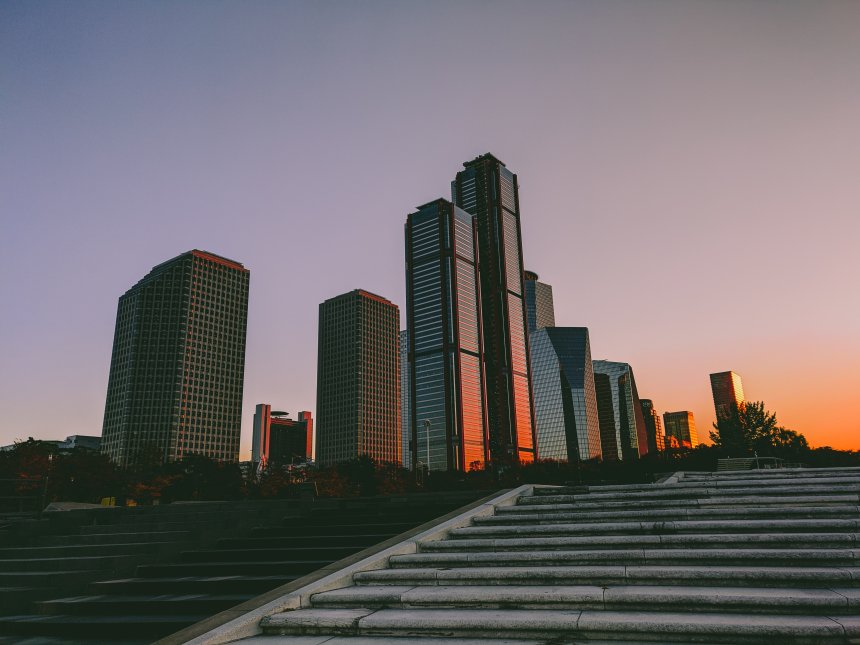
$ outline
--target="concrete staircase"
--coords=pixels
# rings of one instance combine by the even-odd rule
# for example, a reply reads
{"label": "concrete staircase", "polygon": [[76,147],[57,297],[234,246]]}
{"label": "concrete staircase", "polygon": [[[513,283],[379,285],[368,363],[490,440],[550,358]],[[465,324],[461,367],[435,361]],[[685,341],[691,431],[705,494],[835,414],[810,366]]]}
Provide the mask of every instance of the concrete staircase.
{"label": "concrete staircase", "polygon": [[860,469],[781,470],[734,473],[680,473],[663,484],[562,488],[537,487],[510,506],[496,506],[494,514],[474,517],[470,526],[451,529],[445,539],[419,542],[416,553],[390,556],[387,567],[354,573],[351,586],[314,593],[300,609],[271,614],[260,622],[263,633],[242,643],[313,645],[434,642],[446,645],[493,642],[514,644],[631,643],[785,644],[860,643]]}
{"label": "concrete staircase", "polygon": [[[21,548],[33,568],[38,558],[55,558],[60,568],[82,566],[81,572],[60,572],[46,578],[44,592],[19,603],[19,607],[30,605],[29,614],[8,610],[19,615],[0,617],[0,634],[40,639],[34,643],[148,643],[207,618],[458,507],[480,495],[476,492],[390,498],[257,502],[239,502],[214,509],[196,509],[194,505],[177,505],[175,510],[150,513],[147,522],[142,515],[121,523],[83,526],[79,534],[42,537],[45,546]],[[100,562],[105,569],[79,579],[92,561]],[[57,587],[60,573],[70,576],[69,587]],[[119,567],[110,565],[110,559],[125,558]],[[0,573],[7,561],[0,559]],[[118,579],[116,572],[127,574]]]}

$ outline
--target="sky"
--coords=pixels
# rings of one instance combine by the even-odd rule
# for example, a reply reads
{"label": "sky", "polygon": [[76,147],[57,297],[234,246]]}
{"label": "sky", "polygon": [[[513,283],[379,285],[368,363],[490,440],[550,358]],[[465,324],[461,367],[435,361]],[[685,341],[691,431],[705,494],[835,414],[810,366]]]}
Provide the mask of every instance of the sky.
{"label": "sky", "polygon": [[450,182],[464,162],[491,151],[519,176],[524,265],[554,287],[557,325],[589,327],[593,357],[632,363],[640,396],[653,399],[659,412],[692,409],[702,438],[714,420],[708,373],[733,369],[741,375],[748,400],[763,400],[783,425],[804,433],[812,445],[860,450],[860,296],[860,180],[860,2],[768,0],[446,1],[280,2],[55,2],[0,1],[0,441],[101,434],[117,299],[156,264],[196,247],[240,261],[251,271],[241,458],[249,454],[254,404],[266,401],[282,411],[315,410],[318,303],[353,288],[369,289],[405,307],[403,223],[415,206],[450,195]]}

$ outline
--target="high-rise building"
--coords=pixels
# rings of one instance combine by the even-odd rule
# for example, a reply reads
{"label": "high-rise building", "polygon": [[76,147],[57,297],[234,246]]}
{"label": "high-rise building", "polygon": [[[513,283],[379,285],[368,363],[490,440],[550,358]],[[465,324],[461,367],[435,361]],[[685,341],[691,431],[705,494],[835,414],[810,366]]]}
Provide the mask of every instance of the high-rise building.
{"label": "high-rise building", "polygon": [[733,371],[722,372],[710,374],[710,380],[717,421],[732,417],[744,401],[744,395],[741,377]]}
{"label": "high-rise building", "polygon": [[325,301],[319,307],[316,462],[324,466],[366,455],[380,462],[400,462],[401,454],[399,315],[398,307],[386,299],[366,291],[357,289]]}
{"label": "high-rise building", "polygon": [[598,416],[601,445],[601,450],[603,461],[616,461],[620,459],[621,452],[617,426],[615,420],[615,414],[613,402],[613,390],[609,374],[593,372],[595,384],[595,394]]}
{"label": "high-rise building", "polygon": [[534,403],[537,433],[537,448],[541,458],[572,461],[593,459],[601,456],[601,441],[588,329],[583,327],[540,327],[530,335]]}
{"label": "high-rise building", "polygon": [[272,411],[270,404],[258,404],[255,409],[252,440],[252,460],[255,464],[272,465],[285,465],[306,462],[312,458],[313,444],[313,421],[310,411],[299,411],[297,420],[290,419],[288,413],[280,411]]}
{"label": "high-rise building", "polygon": [[428,465],[431,470],[466,470],[483,467],[486,461],[487,431],[482,363],[482,341],[474,217],[442,198],[424,205],[408,216],[405,228],[408,336],[409,340],[410,428],[413,452],[412,463]]}
{"label": "high-rise building", "polygon": [[527,316],[528,331],[530,336],[537,328],[548,327],[555,327],[553,294],[551,285],[539,281],[539,275],[526,269],[524,276],[525,299]]}
{"label": "high-rise building", "polygon": [[663,415],[665,435],[668,443],[671,438],[672,445],[676,442],[680,447],[693,448],[698,445],[698,441],[696,428],[693,413],[689,411],[678,411],[676,412],[667,412]]}
{"label": "high-rise building", "polygon": [[657,454],[665,450],[665,441],[661,419],[655,408],[652,400],[648,399],[640,399],[640,403],[645,423],[648,446],[648,452],[652,454]]}
{"label": "high-rise building", "polygon": [[490,459],[494,461],[532,461],[535,457],[534,413],[531,394],[528,333],[524,301],[524,285],[517,178],[493,155],[485,154],[465,164],[452,183],[452,197],[456,205],[476,217],[480,271],[480,286],[488,417],[490,432]]}
{"label": "high-rise building", "polygon": [[401,330],[399,337],[401,374],[400,383],[401,405],[401,462],[404,468],[411,469],[411,435],[411,394],[410,379],[411,369],[408,356],[409,352],[409,340],[408,330]]}
{"label": "high-rise building", "polygon": [[119,299],[102,435],[102,449],[117,465],[126,466],[145,452],[147,460],[155,456],[165,461],[173,461],[189,454],[199,454],[223,461],[237,461],[239,454],[245,355],[249,273],[240,263],[203,251],[192,250],[155,267]]}
{"label": "high-rise building", "polygon": [[[617,454],[619,459],[635,459],[647,453],[648,448],[645,423],[631,366],[626,363],[598,360],[593,362],[594,374],[603,374],[609,377],[609,386],[612,404],[615,440],[617,444]],[[611,437],[604,436],[604,458],[614,456],[611,448],[607,451],[606,443],[611,443]],[[601,404],[601,397],[606,395],[605,387],[597,388],[598,408]],[[607,435],[609,430],[601,425],[602,435]]]}

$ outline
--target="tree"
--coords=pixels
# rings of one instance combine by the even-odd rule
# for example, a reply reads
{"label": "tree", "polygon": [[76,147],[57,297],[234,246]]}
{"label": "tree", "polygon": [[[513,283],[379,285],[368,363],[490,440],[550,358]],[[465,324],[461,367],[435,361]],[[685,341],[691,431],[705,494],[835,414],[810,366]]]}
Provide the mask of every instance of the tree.
{"label": "tree", "polygon": [[738,407],[730,417],[719,419],[714,426],[716,432],[710,432],[711,441],[729,456],[746,456],[754,454],[784,458],[798,459],[810,449],[803,435],[779,425],[775,414],[766,409],[764,402],[747,402]]}

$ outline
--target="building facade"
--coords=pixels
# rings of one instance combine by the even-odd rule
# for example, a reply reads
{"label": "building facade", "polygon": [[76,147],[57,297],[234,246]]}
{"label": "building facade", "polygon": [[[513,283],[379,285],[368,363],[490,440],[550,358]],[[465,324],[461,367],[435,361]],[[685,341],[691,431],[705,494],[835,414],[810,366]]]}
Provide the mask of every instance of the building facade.
{"label": "building facade", "polygon": [[488,434],[482,354],[480,298],[474,217],[443,198],[424,205],[408,216],[405,228],[409,362],[411,463],[427,465],[432,470],[468,470],[484,467],[487,458]]}
{"label": "building facade", "polygon": [[593,459],[602,456],[597,403],[588,329],[581,327],[540,327],[530,335],[533,388],[537,435],[537,446],[541,459],[553,459],[573,462]]}
{"label": "building facade", "polygon": [[735,414],[744,401],[744,395],[741,377],[733,371],[722,372],[710,374],[710,380],[717,421],[730,418]]}
{"label": "building facade", "polygon": [[411,390],[410,383],[411,365],[409,361],[409,337],[408,330],[401,330],[399,337],[401,373],[400,383],[401,403],[401,462],[404,468],[410,469],[412,465],[411,456],[412,434],[411,425]]}
{"label": "building facade", "polygon": [[551,285],[539,281],[539,275],[527,269],[524,274],[525,302],[526,306],[528,331],[530,335],[537,329],[544,327],[555,327],[553,294]]}
{"label": "building facade", "polygon": [[319,307],[316,462],[324,466],[366,455],[378,461],[399,463],[401,458],[399,308],[386,299],[364,290],[357,289],[325,301]]}
{"label": "building facade", "polygon": [[648,399],[641,399],[640,403],[645,424],[648,447],[648,452],[652,454],[657,454],[665,450],[665,439],[661,419],[655,408],[652,400]]}
{"label": "building facade", "polygon": [[528,332],[525,308],[521,234],[517,178],[493,155],[485,154],[465,164],[452,183],[452,197],[455,205],[476,217],[480,274],[480,286],[488,417],[490,432],[490,459],[497,462],[516,461],[527,462],[535,459],[535,428],[530,373]]}
{"label": "building facade", "polygon": [[287,412],[273,411],[270,404],[257,404],[255,408],[252,441],[252,463],[263,468],[269,465],[287,465],[307,462],[313,458],[313,421],[311,411],[299,411],[296,420],[290,419]]}
{"label": "building facade", "polygon": [[246,340],[249,273],[240,263],[203,251],[193,250],[158,265],[119,299],[102,435],[102,449],[117,465],[126,466],[145,452],[148,458],[156,456],[164,461],[174,461],[190,454],[199,454],[222,461],[237,461],[239,454]]}
{"label": "building facade", "polygon": [[677,447],[690,448],[694,448],[699,444],[693,413],[689,411],[678,411],[676,412],[666,412],[663,416],[665,434],[667,441],[674,447],[677,443]]}
{"label": "building facade", "polygon": [[[594,372],[608,377],[608,392],[603,381],[600,388],[596,387],[599,408],[609,405],[608,395],[611,399],[614,430],[607,423],[600,425],[605,458],[613,458],[616,454],[618,459],[636,459],[648,453],[646,429],[632,367],[626,363],[601,360],[593,361]],[[610,444],[616,442],[616,448],[613,452]]]}

